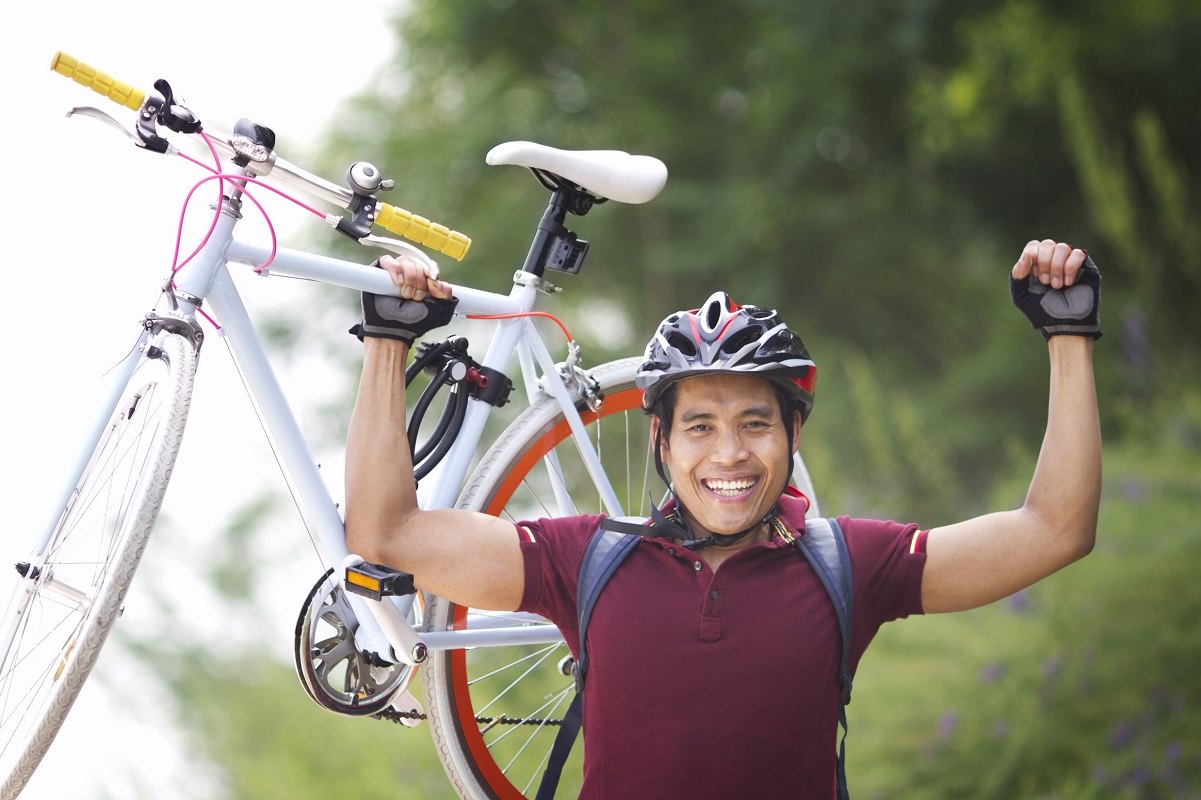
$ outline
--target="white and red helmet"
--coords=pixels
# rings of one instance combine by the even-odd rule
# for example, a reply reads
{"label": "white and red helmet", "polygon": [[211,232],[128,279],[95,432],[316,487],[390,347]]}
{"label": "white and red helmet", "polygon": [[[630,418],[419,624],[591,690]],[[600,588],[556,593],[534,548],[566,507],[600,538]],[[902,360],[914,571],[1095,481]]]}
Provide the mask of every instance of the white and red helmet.
{"label": "white and red helmet", "polygon": [[643,408],[652,409],[667,386],[681,379],[715,373],[745,373],[769,378],[785,388],[797,404],[804,422],[812,409],[817,371],[799,336],[792,332],[774,310],[748,305],[737,305],[725,292],[717,291],[700,308],[675,313],[665,318],[648,344],[636,374],[636,385],[643,390]]}

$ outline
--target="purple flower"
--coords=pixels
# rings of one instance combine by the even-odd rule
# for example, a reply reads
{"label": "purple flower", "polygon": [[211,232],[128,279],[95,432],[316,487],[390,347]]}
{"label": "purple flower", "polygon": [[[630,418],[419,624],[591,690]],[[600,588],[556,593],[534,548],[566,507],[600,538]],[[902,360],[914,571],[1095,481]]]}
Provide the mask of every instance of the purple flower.
{"label": "purple flower", "polygon": [[998,682],[1006,675],[1006,668],[1003,664],[998,663],[985,666],[981,671],[980,676],[981,681],[987,684],[993,684]]}
{"label": "purple flower", "polygon": [[1110,745],[1112,749],[1119,750],[1127,746],[1131,742],[1134,732],[1133,728],[1128,724],[1124,723],[1120,723],[1113,728],[1110,735]]}
{"label": "purple flower", "polygon": [[952,710],[943,713],[938,719],[937,728],[939,738],[944,741],[949,740],[953,734],[957,726],[958,718],[958,713]]}
{"label": "purple flower", "polygon": [[1007,602],[1010,610],[1015,613],[1023,613],[1031,610],[1030,605],[1029,593],[1028,589],[1021,589],[1009,597]]}

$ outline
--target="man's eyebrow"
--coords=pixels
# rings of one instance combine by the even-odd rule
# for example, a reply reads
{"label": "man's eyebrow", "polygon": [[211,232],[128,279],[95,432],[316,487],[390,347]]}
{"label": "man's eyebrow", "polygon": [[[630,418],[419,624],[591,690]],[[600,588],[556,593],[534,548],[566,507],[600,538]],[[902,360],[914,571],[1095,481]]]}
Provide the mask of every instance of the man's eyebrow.
{"label": "man's eyebrow", "polygon": [[[769,418],[773,416],[773,408],[768,404],[756,404],[743,409],[737,416],[741,418]],[[717,418],[715,413],[699,410],[683,411],[678,418],[680,422],[685,423],[700,420],[711,420]]]}

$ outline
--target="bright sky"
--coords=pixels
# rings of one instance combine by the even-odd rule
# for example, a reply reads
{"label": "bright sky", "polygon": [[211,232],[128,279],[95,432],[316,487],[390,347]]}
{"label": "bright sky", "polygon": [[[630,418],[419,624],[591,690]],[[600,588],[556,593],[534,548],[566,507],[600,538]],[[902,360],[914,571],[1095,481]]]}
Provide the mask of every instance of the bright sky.
{"label": "bright sky", "polygon": [[[199,172],[136,150],[119,135],[90,120],[63,116],[72,105],[96,105],[127,121],[133,115],[49,70],[52,55],[59,49],[134,86],[147,89],[162,76],[208,124],[226,131],[242,115],[275,128],[282,157],[302,164],[339,100],[367,86],[374,68],[390,56],[394,43],[386,22],[396,0],[363,0],[340,8],[307,0],[245,0],[241,3],[151,5],[140,0],[68,0],[23,4],[19,23],[12,12],[0,35],[0,63],[5,79],[2,139],[6,169],[0,211],[10,251],[0,259],[5,274],[0,299],[0,341],[6,385],[5,424],[0,427],[0,451],[6,455],[0,485],[5,512],[0,557],[0,607],[8,602],[6,558],[16,559],[47,515],[47,506],[60,491],[60,473],[74,454],[73,438],[87,422],[102,375],[128,347],[169,263],[181,199]],[[105,696],[103,686],[128,683],[129,675],[106,663],[107,649],[83,697],[23,797],[85,800],[102,796],[176,798],[190,758],[158,720],[129,712],[120,695]],[[237,499],[278,474],[258,427],[224,427],[219,397],[231,392],[239,415],[249,409],[223,349],[209,343],[177,475],[208,476],[200,503],[219,522],[228,498]],[[136,183],[159,178],[165,190],[156,206],[128,215]],[[194,439],[234,447],[239,458],[215,467],[188,449]],[[293,619],[287,617],[270,635],[273,649],[286,648]],[[173,545],[153,540],[152,555]],[[174,483],[167,504],[182,500]],[[154,697],[153,686],[133,693]],[[302,597],[287,598],[296,611]]]}

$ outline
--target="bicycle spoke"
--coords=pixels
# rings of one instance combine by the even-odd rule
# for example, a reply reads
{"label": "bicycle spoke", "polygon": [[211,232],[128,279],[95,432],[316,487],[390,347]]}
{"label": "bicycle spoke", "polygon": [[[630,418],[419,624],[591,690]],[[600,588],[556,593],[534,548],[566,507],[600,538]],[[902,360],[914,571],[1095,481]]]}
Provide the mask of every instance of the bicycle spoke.
{"label": "bicycle spoke", "polygon": [[[529,665],[527,669],[511,682],[485,705],[479,709],[479,713],[484,714],[496,703],[501,700],[511,691],[526,677],[547,660],[554,651],[558,649],[559,645],[551,645],[536,654],[541,657],[536,658],[533,663]],[[499,672],[512,667],[523,660],[511,663],[501,670],[494,671],[491,675],[495,675]],[[472,681],[469,685],[476,685],[479,681]]]}
{"label": "bicycle spoke", "polygon": [[[524,742],[517,749],[513,756],[502,768],[502,772],[507,774],[512,767],[522,756],[530,745],[545,726],[545,717],[526,737]],[[542,717],[544,711],[549,707],[552,715],[565,701],[572,688],[568,687],[531,713]],[[500,737],[493,744],[519,729],[515,726]]]}

